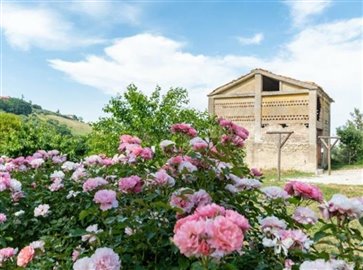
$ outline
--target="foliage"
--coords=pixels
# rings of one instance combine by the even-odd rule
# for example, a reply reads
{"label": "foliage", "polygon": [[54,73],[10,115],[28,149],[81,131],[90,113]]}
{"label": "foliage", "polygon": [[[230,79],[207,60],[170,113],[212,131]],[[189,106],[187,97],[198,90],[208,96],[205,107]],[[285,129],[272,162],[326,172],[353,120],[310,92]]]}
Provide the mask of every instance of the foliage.
{"label": "foliage", "polygon": [[179,88],[173,88],[167,91],[165,95],[161,95],[161,88],[156,88],[150,96],[145,95],[133,85],[130,85],[124,94],[111,99],[103,110],[111,116],[102,118],[96,123],[93,124],[93,131],[89,137],[90,153],[104,153],[110,155],[116,154],[119,134],[131,133],[139,137],[143,140],[147,140],[152,146],[164,139],[171,124],[182,122],[187,122],[191,124],[204,134],[210,124],[210,120],[207,112],[201,112],[191,109],[185,107],[189,103],[187,90]]}
{"label": "foliage", "polygon": [[351,115],[352,119],[347,122],[345,126],[337,128],[337,134],[340,138],[341,143],[339,146],[338,152],[336,154],[339,162],[344,163],[352,164],[358,161],[363,158],[363,114],[359,111],[356,107]]}
{"label": "foliage", "polygon": [[31,103],[25,101],[21,99],[15,98],[0,98],[0,110],[2,110],[6,112],[15,114],[20,115],[28,115],[32,113],[32,107]]}
{"label": "foliage", "polygon": [[[27,246],[36,246],[36,255],[27,262],[27,269],[71,269],[75,261],[79,262],[81,258],[94,258],[94,254],[104,247],[111,249],[121,258],[122,269],[282,269],[287,261],[294,266],[285,269],[299,269],[300,265],[316,259],[333,259],[345,260],[359,270],[362,266],[362,250],[360,244],[363,240],[361,231],[351,226],[352,222],[363,215],[362,198],[350,199],[340,196],[334,197],[327,206],[322,200],[320,190],[312,185],[296,182],[288,183],[284,189],[273,189],[272,193],[260,188],[262,180],[256,170],[249,170],[244,163],[245,154],[241,144],[248,134],[244,129],[225,121],[219,121],[220,125],[214,124],[203,132],[210,136],[194,137],[194,129],[188,125],[173,126],[172,133],[163,134],[162,138],[169,139],[156,146],[154,153],[147,146],[155,145],[153,136],[146,136],[144,141],[132,136],[121,136],[120,154],[111,159],[103,155],[92,155],[77,163],[68,162],[56,151],[39,151],[24,159],[0,159],[0,187],[0,210],[6,217],[0,225],[0,247],[10,247],[22,249]],[[224,250],[231,244],[223,242],[218,254],[204,248],[198,249],[204,256],[184,256],[174,233],[184,226],[179,222],[193,222],[192,215],[208,214],[206,208],[217,208],[210,201],[245,216],[244,225],[243,246],[240,250]],[[320,201],[324,219],[313,216],[296,216],[296,207],[306,207],[315,201]],[[200,240],[198,233],[185,236],[185,242],[194,244],[189,246],[192,251],[215,236],[213,229],[202,234]],[[288,228],[280,228],[263,225],[262,219],[273,216]],[[15,255],[2,262],[6,269],[16,269]],[[225,222],[235,228],[238,220]],[[311,228],[315,226],[321,228],[311,235]],[[212,241],[211,248],[216,248],[217,241]],[[104,269],[106,268],[73,268],[75,269]],[[39,240],[44,241],[44,252],[41,242],[33,243]],[[105,269],[119,270],[117,266]],[[206,217],[207,225],[212,221]],[[250,225],[247,230],[246,221]]]}
{"label": "foliage", "polygon": [[72,159],[76,157],[80,157],[84,155],[86,149],[85,138],[78,136],[73,136],[70,131],[65,125],[61,125],[56,121],[52,120],[44,121],[35,116],[19,117],[12,114],[0,113],[0,125],[1,129],[0,146],[0,155],[14,156],[27,155],[33,153],[38,149],[42,149],[49,150],[57,148],[67,155]]}

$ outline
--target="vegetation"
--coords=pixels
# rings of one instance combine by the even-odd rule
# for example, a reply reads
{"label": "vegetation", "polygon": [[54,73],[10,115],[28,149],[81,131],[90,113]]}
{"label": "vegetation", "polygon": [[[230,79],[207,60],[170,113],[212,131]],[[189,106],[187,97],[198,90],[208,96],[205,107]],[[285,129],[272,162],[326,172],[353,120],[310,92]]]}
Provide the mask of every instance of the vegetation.
{"label": "vegetation", "polygon": [[[209,137],[195,137],[203,132],[185,124],[173,125],[163,138],[167,140],[156,144],[155,150],[151,151],[152,144],[130,135],[120,136],[119,154],[112,159],[104,155],[92,155],[74,163],[68,162],[56,151],[39,151],[23,159],[0,159],[0,167],[9,168],[0,174],[0,255],[0,262],[5,269],[53,269],[55,265],[60,269],[106,269],[115,270],[126,269],[191,269],[196,270],[215,269],[258,269],[262,270],[283,269],[287,262],[294,263],[292,270],[319,269],[308,265],[322,263],[328,265],[338,263],[348,270],[348,264],[358,270],[362,268],[361,243],[363,239],[361,230],[357,229],[358,219],[363,216],[363,208],[356,206],[361,202],[361,198],[332,197],[328,208],[323,202],[323,195],[318,187],[300,182],[287,183],[283,188],[261,186],[260,171],[248,169],[244,162],[243,142],[247,137],[246,130],[226,120],[219,120],[204,131]],[[325,215],[319,215],[315,208],[319,203]]]}
{"label": "vegetation", "polygon": [[27,117],[6,113],[0,113],[0,156],[4,155],[9,156],[24,156],[33,153],[39,149],[47,150],[58,149],[68,156],[71,159],[83,156],[87,149],[84,137],[72,135],[71,131],[67,126],[59,124],[57,121],[53,120],[44,121],[33,115]]}
{"label": "vegetation", "polygon": [[28,115],[32,113],[32,105],[28,102],[25,101],[21,99],[8,97],[4,98],[5,97],[0,97],[0,111],[2,111],[19,115]]}
{"label": "vegetation", "polygon": [[334,153],[334,158],[337,164],[348,164],[363,163],[363,114],[358,110],[360,109],[355,108],[353,113],[351,113],[351,120],[348,120],[344,126],[337,128],[337,135],[340,136],[340,143],[338,149]]}
{"label": "vegetation", "polygon": [[138,90],[136,86],[130,85],[125,93],[114,98],[113,97],[103,110],[110,116],[101,118],[97,123],[93,124],[93,130],[89,137],[89,145],[91,153],[104,153],[110,155],[117,154],[118,139],[120,134],[131,133],[149,142],[154,145],[164,139],[169,130],[171,124],[181,122],[187,122],[199,129],[202,135],[206,135],[207,128],[210,124],[210,119],[207,112],[200,112],[194,109],[185,108],[189,102],[186,90],[180,88],[170,89],[165,95],[161,96],[161,89],[157,88],[149,97]]}

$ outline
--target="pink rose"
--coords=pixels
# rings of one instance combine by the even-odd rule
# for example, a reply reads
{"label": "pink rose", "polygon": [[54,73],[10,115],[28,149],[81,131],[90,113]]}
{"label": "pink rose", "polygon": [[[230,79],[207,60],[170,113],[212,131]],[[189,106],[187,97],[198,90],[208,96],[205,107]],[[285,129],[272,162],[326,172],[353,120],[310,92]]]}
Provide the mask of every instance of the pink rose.
{"label": "pink rose", "polygon": [[100,204],[100,209],[103,211],[109,210],[109,209],[118,207],[118,202],[116,198],[116,192],[111,190],[100,190],[95,193],[93,201]]}
{"label": "pink rose", "polygon": [[323,201],[323,197],[322,193],[318,187],[317,186],[301,182],[295,181],[291,181],[286,184],[284,188],[287,193],[293,196],[301,197],[301,198],[314,200],[315,201],[321,202]]}
{"label": "pink rose", "polygon": [[35,253],[34,248],[30,246],[26,246],[20,251],[17,257],[17,265],[20,267],[26,267],[28,263],[32,261],[33,258]]}
{"label": "pink rose", "polygon": [[132,176],[119,179],[119,189],[121,192],[128,193],[140,193],[142,190],[143,183],[140,177],[135,175]]}

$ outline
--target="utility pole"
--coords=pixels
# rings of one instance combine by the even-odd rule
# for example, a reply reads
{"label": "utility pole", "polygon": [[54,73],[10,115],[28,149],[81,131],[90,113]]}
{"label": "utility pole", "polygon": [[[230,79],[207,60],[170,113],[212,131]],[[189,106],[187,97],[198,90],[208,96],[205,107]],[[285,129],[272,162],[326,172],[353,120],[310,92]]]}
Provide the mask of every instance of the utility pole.
{"label": "utility pole", "polygon": [[[277,169],[278,173],[278,181],[282,180],[281,179],[281,150],[284,145],[291,135],[292,134],[295,132],[291,131],[268,131],[267,134],[278,134],[278,140],[277,144],[278,150],[278,165]],[[283,139],[282,140],[282,135],[286,135],[287,136]]]}
{"label": "utility pole", "polygon": [[[340,137],[326,136],[318,136],[318,137],[326,148],[327,150],[328,168],[328,175],[331,175],[331,150],[336,144],[340,139]],[[330,140],[334,140],[333,144],[331,143],[332,141]]]}

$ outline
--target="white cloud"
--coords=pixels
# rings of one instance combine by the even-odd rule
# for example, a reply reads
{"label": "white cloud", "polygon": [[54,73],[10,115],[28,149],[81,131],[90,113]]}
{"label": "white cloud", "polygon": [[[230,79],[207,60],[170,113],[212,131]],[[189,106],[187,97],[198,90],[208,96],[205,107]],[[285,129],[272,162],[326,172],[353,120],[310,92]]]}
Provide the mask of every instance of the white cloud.
{"label": "white cloud", "polygon": [[112,46],[106,47],[104,56],[98,56],[92,55],[81,61],[70,62],[59,59],[50,60],[50,65],[54,68],[63,72],[79,83],[91,86],[102,90],[110,94],[122,91],[131,83],[135,83],[139,88],[147,93],[151,92],[157,84],[165,88],[180,86],[189,89],[192,106],[201,109],[206,108],[207,102],[206,94],[215,88],[257,67],[266,68],[276,73],[289,76],[303,80],[314,81],[323,87],[336,102],[333,106],[333,113],[332,118],[333,128],[344,123],[353,107],[361,107],[362,91],[362,44],[363,18],[357,18],[309,27],[295,35],[291,41],[284,44],[282,49],[272,59],[265,59],[241,55],[226,55],[221,57],[192,54],[186,51],[184,44],[166,37],[147,34],[141,34],[121,39],[115,42]]}
{"label": "white cloud", "polygon": [[284,2],[290,9],[290,15],[292,19],[295,26],[299,26],[304,24],[305,23],[312,17],[315,15],[321,14],[324,10],[330,6],[332,2],[332,0],[298,0],[294,1],[290,0],[285,0]]}
{"label": "white cloud", "polygon": [[257,45],[261,43],[264,38],[264,37],[263,33],[257,33],[251,37],[237,37],[238,42],[242,45],[251,45],[255,44]]}
{"label": "white cloud", "polygon": [[73,12],[84,14],[92,18],[96,19],[100,24],[102,19],[107,19],[107,22],[109,25],[110,21],[115,22],[115,21],[129,24],[134,25],[140,24],[142,13],[142,9],[140,3],[137,4],[135,3],[132,4],[123,2],[87,1],[89,0],[82,1],[78,0],[74,1],[66,7]]}
{"label": "white cloud", "polygon": [[2,4],[3,9],[2,12],[1,28],[3,28],[4,34],[7,40],[12,46],[25,50],[27,50],[32,47],[37,47],[50,50],[55,49],[65,49],[73,47],[90,45],[105,42],[101,39],[83,37],[75,32],[72,25],[63,19],[59,14],[52,10],[39,7],[31,7],[33,8],[11,4]]}

